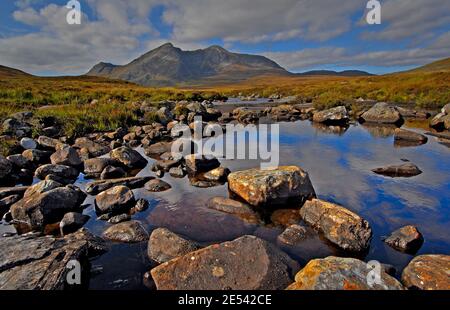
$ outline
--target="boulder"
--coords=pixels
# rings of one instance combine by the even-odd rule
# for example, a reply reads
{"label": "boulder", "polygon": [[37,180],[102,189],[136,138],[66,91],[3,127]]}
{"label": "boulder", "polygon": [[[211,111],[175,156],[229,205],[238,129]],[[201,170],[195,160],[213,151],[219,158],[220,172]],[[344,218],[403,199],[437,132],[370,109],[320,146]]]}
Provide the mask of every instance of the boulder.
{"label": "boulder", "polygon": [[159,290],[277,290],[285,288],[291,282],[292,274],[299,268],[298,264],[274,246],[263,240],[253,236],[243,236],[233,241],[216,244],[168,261],[151,270],[151,274]]}
{"label": "boulder", "polygon": [[[106,252],[107,248],[104,241],[100,238],[93,235],[83,228],[75,233],[62,238],[57,238],[50,236],[40,236],[33,234],[16,235],[11,237],[0,238],[0,249],[8,249],[0,252],[0,290],[59,290],[88,287],[89,279],[86,275],[88,274],[90,269],[89,258],[93,258]],[[81,285],[70,286],[66,281],[68,273],[71,269],[68,268],[69,262],[74,260],[80,262],[82,271]]]}
{"label": "boulder", "polygon": [[67,166],[76,167],[80,166],[82,163],[81,159],[76,149],[72,147],[68,146],[66,146],[59,149],[54,153],[51,155],[50,159],[52,164],[57,165],[63,165]]}
{"label": "boulder", "polygon": [[70,212],[65,214],[61,221],[59,225],[60,229],[61,235],[66,235],[75,232],[81,228],[87,223],[90,218],[89,216],[81,214],[81,213],[74,212]]}
{"label": "boulder", "polygon": [[106,154],[110,151],[110,147],[107,145],[102,145],[89,139],[90,138],[83,137],[75,140],[75,142],[73,146],[74,147],[78,149],[85,149],[88,153],[90,157],[98,157]]}
{"label": "boulder", "polygon": [[315,259],[310,261],[295,277],[295,282],[286,289],[291,290],[403,290],[403,285],[393,277],[389,275],[382,269],[380,271],[380,281],[375,281],[371,286],[369,272],[373,270],[365,262],[352,258],[328,257],[324,259]]}
{"label": "boulder", "polygon": [[[26,158],[21,154],[14,154],[16,155],[11,155],[7,157],[7,160],[13,164],[14,168],[19,169],[28,169],[32,167],[32,163]],[[0,163],[1,161],[1,156],[0,158]],[[1,167],[1,163],[0,165]],[[1,172],[0,174],[1,176]]]}
{"label": "boulder", "polygon": [[403,284],[409,289],[430,290],[450,290],[450,278],[449,274],[450,266],[450,255],[421,255],[414,258],[403,271],[401,279]]}
{"label": "boulder", "polygon": [[413,177],[421,174],[422,172],[417,166],[412,163],[404,163],[406,164],[389,166],[374,169],[372,170],[374,173],[390,177]]}
{"label": "boulder", "polygon": [[32,163],[37,165],[41,164],[48,163],[50,157],[52,153],[51,152],[34,149],[30,150],[25,150],[22,154],[26,159]]}
{"label": "boulder", "polygon": [[307,232],[305,227],[296,224],[288,227],[277,237],[277,240],[283,244],[292,245],[298,244],[306,238],[306,234]]}
{"label": "boulder", "polygon": [[145,189],[151,192],[162,192],[171,189],[171,185],[164,181],[159,179],[153,179],[146,183],[144,187],[145,187]]}
{"label": "boulder", "polygon": [[396,141],[400,141],[417,142],[421,144],[425,144],[428,140],[429,139],[425,136],[421,134],[411,131],[403,129],[397,128],[396,130],[395,128],[394,138]]}
{"label": "boulder", "polygon": [[398,110],[394,107],[390,107],[387,103],[381,102],[376,104],[370,109],[366,112],[361,115],[361,118],[366,122],[370,123],[389,124],[399,124],[404,120]]}
{"label": "boulder", "polygon": [[147,241],[149,237],[147,230],[143,227],[141,223],[137,221],[129,221],[116,224],[110,227],[103,233],[103,237],[108,240],[119,242],[128,243],[136,243],[140,242]]}
{"label": "boulder", "polygon": [[447,105],[443,107],[441,113],[437,114],[431,121],[429,126],[437,130],[443,130],[445,129],[450,130],[450,104],[447,104]]}
{"label": "boulder", "polygon": [[409,225],[399,229],[395,231],[389,236],[384,240],[385,243],[394,248],[404,252],[411,253],[415,253],[419,250],[423,243],[424,239],[422,235],[416,227],[411,225]]}
{"label": "boulder", "polygon": [[11,212],[13,219],[27,225],[34,231],[42,231],[47,224],[53,224],[61,221],[65,214],[69,212],[79,212],[87,195],[78,188],[71,185],[64,187],[59,187],[62,185],[52,181],[43,181],[31,187],[26,191],[23,199],[11,206]]}
{"label": "boulder", "polygon": [[57,146],[57,145],[61,143],[59,140],[45,136],[39,136],[37,140],[37,142],[41,148],[46,149],[55,150]]}
{"label": "boulder", "polygon": [[25,137],[20,140],[20,144],[22,147],[22,148],[26,150],[31,149],[35,149],[37,148],[37,144],[36,141],[30,138]]}
{"label": "boulder", "polygon": [[247,222],[257,224],[261,224],[262,220],[258,214],[248,205],[244,203],[234,200],[222,197],[214,197],[209,200],[207,204],[208,208],[222,212],[234,215]]}
{"label": "boulder", "polygon": [[123,178],[108,180],[103,180],[91,182],[86,185],[86,191],[88,194],[95,195],[116,186],[125,186],[131,189],[141,188],[150,180],[154,179],[154,177],[127,177]]}
{"label": "boulder", "polygon": [[170,142],[160,142],[156,143],[144,148],[145,155],[152,157],[153,156],[158,156],[164,153],[169,152],[171,151],[172,143]]}
{"label": "boulder", "polygon": [[126,173],[122,168],[118,167],[110,166],[106,166],[103,170],[100,176],[100,179],[103,180],[114,179],[121,178],[125,177]]}
{"label": "boulder", "polygon": [[348,123],[349,121],[349,116],[347,110],[344,106],[340,106],[338,107],[337,107],[322,111],[314,113],[313,117],[313,121],[319,123],[321,123],[329,125],[340,125],[340,124],[344,125]]}
{"label": "boulder", "polygon": [[114,159],[108,158],[95,158],[91,159],[88,159],[84,161],[84,172],[87,178],[98,178],[106,167],[109,166],[120,166],[120,162]]}
{"label": "boulder", "polygon": [[50,164],[46,164],[48,165],[43,165],[36,169],[35,174],[35,175],[38,179],[43,180],[49,175],[53,175],[67,182],[60,182],[67,184],[72,183],[76,180],[79,175],[79,174],[78,170],[72,167],[62,165]]}
{"label": "boulder", "polygon": [[227,168],[222,167],[218,167],[204,174],[203,176],[206,180],[210,181],[219,182],[226,181],[229,174],[231,173],[229,169]]}
{"label": "boulder", "polygon": [[161,107],[156,113],[157,116],[161,124],[165,125],[174,119],[172,112],[166,107]]}
{"label": "boulder", "polygon": [[220,166],[220,163],[217,158],[213,157],[203,156],[192,154],[184,157],[186,167],[189,173],[194,173],[206,172],[216,168]]}
{"label": "boulder", "polygon": [[355,252],[362,252],[369,248],[372,235],[372,231],[368,222],[356,214],[341,206],[317,199],[306,202],[300,210],[300,214],[303,220],[321,232],[326,239],[344,250]]}
{"label": "boulder", "polygon": [[13,167],[12,163],[4,157],[1,154],[0,156],[0,179],[6,178],[12,171]]}
{"label": "boulder", "polygon": [[267,170],[253,169],[231,173],[228,177],[229,189],[234,193],[250,204],[256,207],[273,204],[281,204],[290,199],[302,201],[315,197],[315,192],[307,173],[300,168],[295,166],[286,166]]}
{"label": "boulder", "polygon": [[120,214],[124,212],[128,212],[136,203],[134,195],[132,191],[128,187],[124,186],[116,186],[102,192],[96,196],[95,200],[95,204],[96,210],[98,214],[104,214],[108,213],[113,214]]}
{"label": "boulder", "polygon": [[200,246],[193,241],[187,240],[176,234],[164,228],[159,228],[154,230],[150,236],[148,247],[148,257],[153,260],[159,263],[164,263],[178,257],[183,256],[189,253],[200,249]]}
{"label": "boulder", "polygon": [[128,147],[121,147],[111,151],[110,154],[111,158],[116,160],[123,164],[126,167],[130,169],[137,169],[144,168],[147,164],[147,160],[136,151]]}

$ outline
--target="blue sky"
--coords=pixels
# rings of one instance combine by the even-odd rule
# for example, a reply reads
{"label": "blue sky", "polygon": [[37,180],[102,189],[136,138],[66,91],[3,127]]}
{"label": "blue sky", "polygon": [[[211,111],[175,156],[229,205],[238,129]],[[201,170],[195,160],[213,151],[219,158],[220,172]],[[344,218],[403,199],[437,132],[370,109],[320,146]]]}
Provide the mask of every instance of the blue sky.
{"label": "blue sky", "polygon": [[17,68],[39,75],[75,75],[84,73],[100,61],[124,64],[155,47],[170,42],[181,48],[191,50],[218,44],[234,52],[260,54],[271,58],[290,71],[299,72],[315,69],[330,69],[335,70],[358,69],[380,74],[408,69],[450,56],[450,0],[381,0],[381,25],[368,25],[365,20],[367,0],[138,0],[80,0],[82,15],[82,25],[68,25],[65,18],[69,10],[65,6],[68,0],[3,0],[0,5],[0,64]]}

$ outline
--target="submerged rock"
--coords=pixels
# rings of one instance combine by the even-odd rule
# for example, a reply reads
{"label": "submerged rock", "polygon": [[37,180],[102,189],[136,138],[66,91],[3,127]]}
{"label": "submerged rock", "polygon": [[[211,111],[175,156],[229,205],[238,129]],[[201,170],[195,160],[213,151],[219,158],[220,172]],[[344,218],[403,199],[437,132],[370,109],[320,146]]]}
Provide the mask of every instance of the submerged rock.
{"label": "submerged rock", "polygon": [[69,289],[70,287],[66,280],[69,270],[68,265],[70,261],[75,260],[81,263],[82,270],[81,287],[87,287],[89,280],[86,276],[88,273],[90,266],[87,259],[100,255],[107,251],[106,245],[102,239],[94,236],[85,229],[82,229],[77,232],[60,239],[49,236],[38,237],[36,234],[27,234],[4,238],[0,238],[0,248],[3,249],[0,253],[0,290],[56,290]]}
{"label": "submerged rock", "polygon": [[337,107],[322,111],[314,113],[313,117],[313,121],[316,122],[325,124],[330,125],[337,125],[341,124],[344,125],[348,123],[349,121],[349,116],[347,110],[344,106],[340,106],[338,107]]}
{"label": "submerged rock", "polygon": [[310,180],[308,173],[304,171],[300,168],[295,166],[286,166],[267,170],[253,169],[231,173],[228,177],[229,189],[250,204],[256,207],[273,204],[281,204],[290,199],[294,199],[302,201],[315,197],[315,192]]}
{"label": "submerged rock", "polygon": [[410,225],[401,228],[395,231],[388,237],[384,241],[385,243],[394,248],[408,253],[414,253],[418,251],[422,245],[424,241],[424,239],[422,235],[419,231],[415,226]]}
{"label": "submerged rock", "polygon": [[150,236],[148,247],[148,257],[153,260],[159,263],[164,263],[178,257],[183,256],[189,253],[200,249],[200,246],[193,241],[187,240],[165,228],[159,228],[154,230]]}
{"label": "submerged rock", "polygon": [[116,224],[108,228],[103,234],[104,238],[112,241],[128,243],[135,243],[140,242],[147,241],[149,237],[147,230],[143,227],[141,223],[137,221],[128,221],[122,223]]}
{"label": "submerged rock", "polygon": [[208,201],[207,206],[211,209],[238,216],[241,219],[247,222],[251,223],[258,224],[262,223],[262,220],[258,214],[248,205],[244,203],[234,200],[222,197],[213,197]]}
{"label": "submerged rock", "polygon": [[288,227],[277,237],[277,240],[282,243],[289,245],[294,245],[300,242],[306,238],[306,234],[307,232],[305,227],[296,224]]}
{"label": "submerged rock", "polygon": [[163,264],[151,270],[152,276],[159,290],[275,290],[285,288],[292,280],[292,274],[299,268],[297,263],[288,256],[269,243],[254,236],[244,236],[232,241],[213,245],[174,259]]}
{"label": "submerged rock", "polygon": [[275,210],[271,215],[270,219],[272,223],[273,224],[277,226],[287,227],[291,225],[297,224],[301,221],[301,217],[298,209],[278,209],[280,210]]}
{"label": "submerged rock", "polygon": [[374,173],[386,176],[393,177],[413,177],[421,174],[422,172],[417,166],[412,163],[404,163],[406,164],[390,166],[379,168],[374,169],[372,170]]}
{"label": "submerged rock", "polygon": [[320,231],[324,236],[328,240],[342,249],[355,252],[361,252],[367,249],[370,245],[372,235],[372,231],[368,222],[356,214],[341,206],[317,199],[306,202],[300,210],[300,215],[304,221]]}
{"label": "submerged rock", "polygon": [[450,278],[449,274],[450,266],[450,255],[421,255],[414,258],[403,271],[401,279],[403,284],[409,289],[432,290],[450,290]]}
{"label": "submerged rock", "polygon": [[98,214],[104,214],[108,213],[113,214],[119,214],[122,212],[128,212],[136,203],[134,195],[132,191],[128,187],[124,186],[116,186],[112,188],[102,192],[96,196],[95,200],[95,204],[96,210]]}
{"label": "submerged rock", "polygon": [[295,282],[286,289],[291,290],[404,290],[403,286],[393,277],[389,275],[382,269],[380,274],[381,278],[379,283],[376,282],[371,285],[369,283],[369,273],[372,269],[365,262],[352,258],[328,257],[324,259],[315,259],[310,261],[295,277]]}
{"label": "submerged rock", "polygon": [[399,111],[394,107],[390,107],[387,103],[381,102],[376,104],[370,109],[366,112],[361,115],[361,118],[366,122],[372,123],[387,124],[397,124],[402,123],[403,119]]}

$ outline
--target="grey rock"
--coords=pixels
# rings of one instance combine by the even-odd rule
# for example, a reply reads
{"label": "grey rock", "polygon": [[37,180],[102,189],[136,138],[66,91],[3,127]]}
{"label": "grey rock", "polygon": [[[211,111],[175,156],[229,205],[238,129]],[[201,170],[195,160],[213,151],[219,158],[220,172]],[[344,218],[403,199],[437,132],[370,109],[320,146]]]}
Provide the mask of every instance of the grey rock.
{"label": "grey rock", "polygon": [[61,221],[59,225],[60,227],[61,235],[66,235],[75,232],[86,224],[90,218],[89,216],[81,214],[81,213],[74,212],[70,212],[65,214]]}
{"label": "grey rock", "polygon": [[136,151],[128,147],[120,147],[120,148],[112,150],[110,153],[111,158],[116,160],[120,162],[126,167],[130,169],[137,169],[145,167],[147,164],[147,160],[141,155]]}
{"label": "grey rock", "polygon": [[59,149],[54,153],[51,155],[50,159],[52,164],[57,165],[62,165],[76,167],[80,166],[82,163],[81,159],[76,149],[72,147],[68,146]]}
{"label": "grey rock", "polygon": [[20,145],[26,150],[31,149],[35,149],[37,148],[37,144],[36,141],[30,138],[25,137],[20,140]]}
{"label": "grey rock", "polygon": [[95,204],[96,210],[98,214],[103,214],[107,213],[114,214],[119,214],[123,212],[128,212],[136,203],[134,195],[132,191],[128,187],[124,186],[116,186],[102,192],[96,196],[95,200]]}

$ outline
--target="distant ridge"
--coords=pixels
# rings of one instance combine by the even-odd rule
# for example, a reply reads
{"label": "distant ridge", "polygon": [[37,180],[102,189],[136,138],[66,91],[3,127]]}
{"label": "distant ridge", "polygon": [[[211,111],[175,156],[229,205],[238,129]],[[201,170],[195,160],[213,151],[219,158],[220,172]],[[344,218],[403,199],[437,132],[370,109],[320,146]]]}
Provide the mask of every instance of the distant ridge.
{"label": "distant ridge", "polygon": [[16,69],[0,65],[0,77],[12,78],[13,77],[29,77],[33,75],[31,75],[23,71]]}
{"label": "distant ridge", "polygon": [[325,70],[311,70],[313,71],[309,71],[301,73],[297,73],[296,75],[305,76],[319,75],[324,76],[343,76],[347,77],[358,76],[373,76],[373,74],[364,71],[356,70],[348,70],[337,72],[339,71]]}
{"label": "distant ridge", "polygon": [[426,65],[405,72],[446,72],[450,71],[450,57],[448,58],[436,61]]}
{"label": "distant ridge", "polygon": [[167,43],[139,57],[128,64],[120,66],[102,62],[94,66],[86,75],[93,76],[98,76],[124,80],[147,86],[171,86],[187,84],[207,84],[225,82],[238,82],[253,77],[263,75],[289,75],[291,74],[273,61],[263,56],[232,53],[219,46],[214,46],[193,51],[184,51]]}

